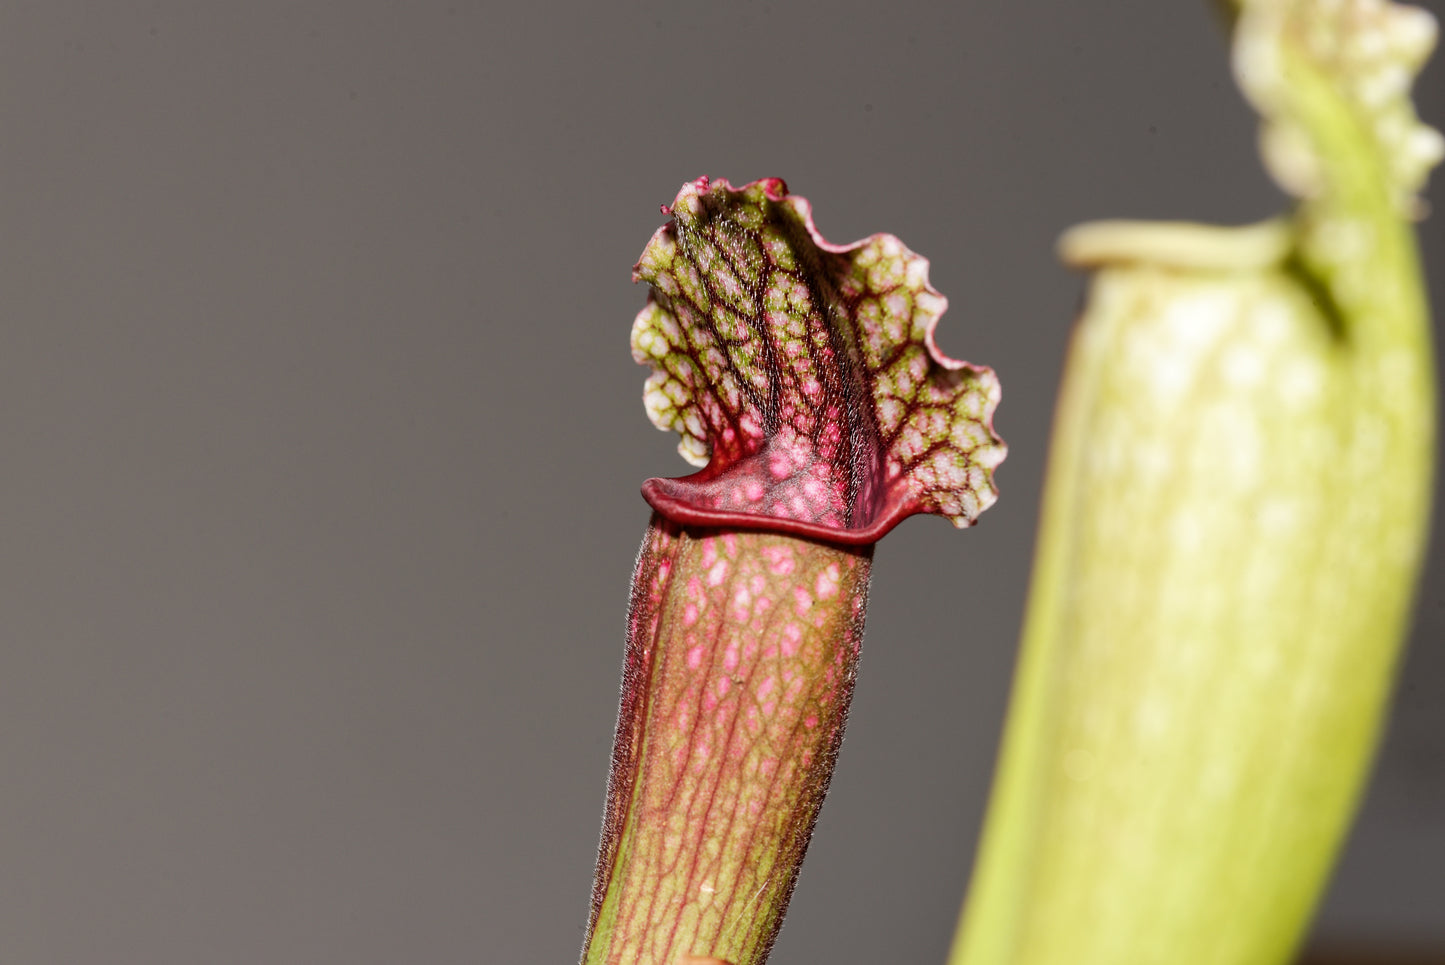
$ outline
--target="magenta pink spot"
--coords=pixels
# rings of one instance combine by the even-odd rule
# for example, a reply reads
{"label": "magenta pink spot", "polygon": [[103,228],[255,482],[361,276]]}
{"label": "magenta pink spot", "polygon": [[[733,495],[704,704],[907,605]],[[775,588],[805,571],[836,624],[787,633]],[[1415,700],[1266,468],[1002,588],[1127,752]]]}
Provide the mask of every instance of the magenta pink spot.
{"label": "magenta pink spot", "polygon": [[741,623],[746,621],[749,615],[749,610],[751,602],[751,595],[747,587],[738,587],[734,594],[733,601],[733,610],[735,619]]}
{"label": "magenta pink spot", "polygon": [[764,679],[758,686],[756,691],[759,698],[766,698],[773,689],[775,684],[774,678],[770,676]]}
{"label": "magenta pink spot", "polygon": [[689,668],[695,670],[701,667],[705,650],[702,645],[697,645],[689,650],[687,656],[687,661]]}
{"label": "magenta pink spot", "polygon": [[816,714],[809,714],[804,720],[804,726],[809,729],[817,728],[816,727],[818,723],[818,718]]}
{"label": "magenta pink spot", "polygon": [[792,572],[794,568],[794,556],[792,548],[788,546],[771,545],[763,548],[763,554],[771,572],[776,575],[786,575]]}
{"label": "magenta pink spot", "polygon": [[699,613],[697,605],[693,602],[689,602],[684,606],[683,618],[685,626],[690,626],[696,623]]}
{"label": "magenta pink spot", "polygon": [[802,636],[802,629],[796,623],[788,623],[782,633],[782,652],[784,656],[791,657],[795,656],[798,651]]}
{"label": "magenta pink spot", "polygon": [[840,576],[840,572],[836,563],[831,563],[824,571],[819,573],[816,582],[816,594],[821,599],[830,599],[838,593]]}
{"label": "magenta pink spot", "polygon": [[717,679],[716,684],[717,696],[722,697],[727,695],[731,688],[731,679],[725,676]]}
{"label": "magenta pink spot", "polygon": [[739,662],[739,651],[736,643],[731,643],[725,651],[723,661],[725,669],[730,673],[736,670]]}

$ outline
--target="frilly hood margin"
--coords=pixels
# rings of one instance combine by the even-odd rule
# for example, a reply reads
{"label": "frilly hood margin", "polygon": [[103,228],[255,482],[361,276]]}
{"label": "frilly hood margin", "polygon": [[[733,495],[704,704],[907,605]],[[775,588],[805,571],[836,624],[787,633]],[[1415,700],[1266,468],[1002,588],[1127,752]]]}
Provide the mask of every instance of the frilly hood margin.
{"label": "frilly hood margin", "polygon": [[633,358],[654,370],[645,387],[644,405],[655,426],[680,433],[679,452],[701,471],[679,479],[649,479],[643,496],[661,514],[683,524],[769,530],[850,545],[873,544],[909,514],[934,513],[967,527],[998,497],[991,477],[1007,451],[991,424],[1001,393],[993,370],[947,357],[936,346],[933,332],[948,303],[928,282],[928,262],[885,233],[843,246],[828,243],[814,226],[811,205],[774,177],[734,188],[726,181],[704,178],[683,185],[672,205],[662,207],[674,219],[657,230],[634,269],[633,278],[651,284],[649,300],[632,327]]}

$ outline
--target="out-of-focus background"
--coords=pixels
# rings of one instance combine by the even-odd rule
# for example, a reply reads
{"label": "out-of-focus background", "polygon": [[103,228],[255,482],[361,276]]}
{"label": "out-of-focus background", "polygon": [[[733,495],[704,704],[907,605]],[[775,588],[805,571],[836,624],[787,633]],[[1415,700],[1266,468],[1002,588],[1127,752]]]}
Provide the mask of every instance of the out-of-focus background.
{"label": "out-of-focus background", "polygon": [[[1002,500],[973,531],[915,518],[879,545],[862,674],[840,767],[773,961],[780,963],[942,962],[971,862],[1003,711],[1026,584],[1051,407],[1082,280],[1058,266],[1051,247],[1061,228],[1102,215],[1249,222],[1282,205],[1254,158],[1254,122],[1231,83],[1222,36],[1203,3],[1136,0],[786,4],[351,2],[14,2],[0,6],[0,958],[6,965],[573,962],[582,939],[614,718],[629,571],[648,516],[639,481],[688,470],[644,416],[627,331],[645,296],[628,272],[682,180],[784,176],[836,242],[888,230],[933,260],[932,281],[952,300],[938,337],[947,353],[995,366],[1004,382]],[[1436,537],[1392,724],[1373,786],[1312,940],[1319,953],[1413,954],[1445,946],[1445,548]],[[1436,304],[1445,305],[1445,216],[1420,228]],[[1418,87],[1424,116],[1445,123],[1445,72],[1437,61]]]}

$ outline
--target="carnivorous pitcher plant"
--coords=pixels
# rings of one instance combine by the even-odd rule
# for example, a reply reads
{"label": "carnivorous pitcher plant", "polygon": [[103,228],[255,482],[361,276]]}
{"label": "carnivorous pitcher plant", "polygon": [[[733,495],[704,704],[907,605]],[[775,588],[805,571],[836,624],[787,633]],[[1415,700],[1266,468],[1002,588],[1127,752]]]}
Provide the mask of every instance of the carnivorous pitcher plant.
{"label": "carnivorous pitcher plant", "polygon": [[584,964],[668,965],[695,960],[751,965],[764,962],[778,929],[832,772],[849,704],[862,636],[873,544],[905,516],[933,512],[966,527],[996,498],[991,475],[1006,451],[990,425],[1000,392],[992,371],[945,357],[935,347],[932,333],[946,302],[927,282],[927,262],[886,234],[841,247],[824,241],[813,225],[809,204],[774,178],[738,187],[704,178],[683,186],[633,272],[652,290],[632,329],[633,356],[654,369],[645,386],[644,406],[655,425],[681,434],[680,453],[700,471],[679,479],[649,479],[642,492],[654,510],[634,573],[621,702]]}
{"label": "carnivorous pitcher plant", "polygon": [[1408,88],[1432,47],[1436,26],[1428,13],[1381,0],[1245,0],[1232,11],[1234,75],[1262,119],[1262,153],[1272,177],[1299,200],[1291,215],[1246,228],[1112,222],[1074,228],[1060,244],[1065,260],[1094,271],[1087,307],[1075,335],[1058,410],[1021,659],[994,795],[952,965],[1113,965],[1176,962],[1198,965],[1271,965],[1289,960],[1306,927],[1355,808],[1380,727],[1421,564],[1431,488],[1435,403],[1429,318],[1410,219],[1425,210],[1416,193],[1443,152],[1440,135],[1417,121]]}

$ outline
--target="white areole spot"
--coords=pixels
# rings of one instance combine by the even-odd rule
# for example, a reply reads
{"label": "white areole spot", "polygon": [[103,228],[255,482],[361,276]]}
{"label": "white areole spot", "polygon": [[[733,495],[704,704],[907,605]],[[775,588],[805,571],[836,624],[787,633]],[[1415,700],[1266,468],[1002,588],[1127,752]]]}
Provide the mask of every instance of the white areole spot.
{"label": "white areole spot", "polygon": [[1320,361],[1306,356],[1296,356],[1283,362],[1276,383],[1279,397],[1288,408],[1301,409],[1316,403],[1322,395],[1326,379],[1324,368]]}
{"label": "white areole spot", "polygon": [[1292,325],[1293,312],[1287,303],[1278,298],[1268,298],[1256,303],[1251,310],[1247,325],[1250,334],[1261,346],[1274,346],[1284,341],[1289,335]]}
{"label": "white areole spot", "polygon": [[1170,447],[1158,438],[1148,437],[1133,447],[1133,470],[1140,480],[1147,483],[1158,483],[1164,481],[1174,467],[1174,454]]}
{"label": "white areole spot", "polygon": [[1238,481],[1251,481],[1263,455],[1263,438],[1253,409],[1246,404],[1232,403],[1219,406],[1211,411],[1210,425],[1205,434],[1215,447],[1219,458],[1230,474]]}
{"label": "white areole spot", "polygon": [[1205,521],[1192,510],[1184,509],[1174,513],[1168,525],[1169,537],[1180,552],[1187,553],[1198,551],[1203,545],[1206,533]]}
{"label": "white areole spot", "polygon": [[1221,361],[1221,371],[1226,382],[1233,386],[1242,388],[1255,385],[1263,379],[1265,372],[1265,361],[1256,347],[1246,342],[1230,346],[1225,352]]}
{"label": "white areole spot", "polygon": [[1212,800],[1220,800],[1235,794],[1238,782],[1238,771],[1231,758],[1224,756],[1216,756],[1202,763],[1200,779],[1200,791],[1205,798]]}
{"label": "white areole spot", "polygon": [[1299,526],[1302,517],[1300,504],[1297,499],[1270,495],[1267,491],[1259,500],[1255,514],[1255,522],[1261,534],[1273,537],[1283,537],[1289,535]]}
{"label": "white areole spot", "polygon": [[679,453],[688,463],[700,468],[707,465],[710,453],[707,444],[701,440],[690,436],[685,436],[679,444]]}
{"label": "white areole spot", "polygon": [[1135,318],[1121,319],[1119,323],[1125,327],[1122,343],[1122,359],[1132,379],[1138,381],[1159,408],[1169,408],[1181,402],[1200,372],[1201,362],[1228,332],[1238,312],[1238,294],[1230,290],[1210,289],[1195,291],[1180,291],[1172,285],[1165,287],[1166,300],[1160,315],[1151,321],[1148,317],[1155,307],[1146,304],[1132,306],[1125,312],[1148,324],[1134,324]]}
{"label": "white areole spot", "polygon": [[1165,311],[1164,322],[1173,342],[1181,348],[1202,349],[1215,341],[1234,317],[1236,306],[1236,297],[1234,291],[1218,291],[1206,290],[1178,297],[1171,301]]}
{"label": "white areole spot", "polygon": [[1155,693],[1143,700],[1139,705],[1134,716],[1134,725],[1140,736],[1146,741],[1157,740],[1166,734],[1169,728],[1172,713],[1167,699]]}
{"label": "white areole spot", "polygon": [[1186,354],[1162,352],[1155,356],[1146,369],[1146,383],[1150,392],[1159,403],[1176,403],[1188,390],[1194,373],[1193,361]]}
{"label": "white areole spot", "polygon": [[1337,217],[1322,222],[1317,227],[1314,239],[1319,254],[1333,264],[1353,262],[1367,255],[1374,242],[1374,231],[1368,223],[1355,218]]}

